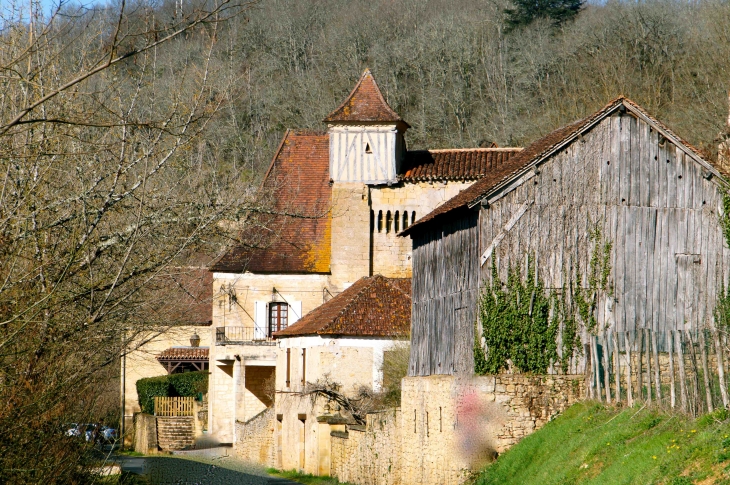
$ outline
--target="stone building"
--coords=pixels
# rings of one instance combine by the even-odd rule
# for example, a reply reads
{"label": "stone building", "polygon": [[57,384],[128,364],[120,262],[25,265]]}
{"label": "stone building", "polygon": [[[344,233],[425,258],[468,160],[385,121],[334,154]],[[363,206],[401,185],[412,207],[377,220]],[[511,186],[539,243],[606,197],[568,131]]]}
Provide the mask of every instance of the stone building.
{"label": "stone building", "polygon": [[247,421],[271,405],[262,388],[275,377],[277,349],[271,334],[286,328],[364,276],[411,277],[411,243],[396,234],[519,152],[517,148],[491,148],[407,151],[405,135],[409,125],[388,105],[369,70],[365,71],[346,100],[324,120],[328,130],[321,132],[288,130],[275,154],[261,188],[271,196],[277,215],[256,219],[259,228],[241,236],[246,245],[234,247],[212,265],[214,302],[213,313],[214,345],[210,349],[209,429],[223,444],[235,441],[234,423]]}
{"label": "stone building", "polygon": [[[275,409],[276,417],[274,442],[276,447],[275,466],[280,469],[296,469],[317,475],[330,473],[328,423],[321,419],[340,415],[337,403],[323,397],[316,399],[306,393],[310,386],[330,388],[336,383],[339,393],[350,398],[357,398],[361,390],[380,391],[383,378],[381,370],[384,353],[394,349],[398,342],[408,340],[410,325],[410,279],[375,276],[363,277],[341,293],[309,313],[295,324],[274,334],[278,341]],[[357,423],[342,409],[342,422]],[[320,437],[321,422],[325,423],[325,434]]]}
{"label": "stone building", "polygon": [[185,267],[173,267],[166,274],[158,276],[152,284],[154,294],[148,307],[150,326],[130,338],[126,345],[127,350],[121,361],[121,378],[120,387],[121,399],[124,404],[122,430],[125,434],[125,443],[130,444],[134,414],[141,411],[137,394],[136,383],[139,379],[186,371],[207,370],[209,363],[208,353],[211,342],[211,308],[212,276],[206,268],[198,264]]}

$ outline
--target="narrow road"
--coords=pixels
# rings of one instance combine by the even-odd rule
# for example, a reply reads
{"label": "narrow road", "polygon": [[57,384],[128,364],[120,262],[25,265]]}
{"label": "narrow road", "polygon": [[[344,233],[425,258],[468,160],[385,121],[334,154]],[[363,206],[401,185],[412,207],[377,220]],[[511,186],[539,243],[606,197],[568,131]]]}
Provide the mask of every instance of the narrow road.
{"label": "narrow road", "polygon": [[178,485],[226,485],[230,484],[253,485],[289,485],[297,483],[285,479],[269,477],[261,467],[236,461],[225,457],[209,459],[193,456],[184,458],[164,455],[166,456],[148,456],[142,457],[114,456],[113,461],[121,465],[122,470],[146,476],[151,483],[155,485],[173,484]]}

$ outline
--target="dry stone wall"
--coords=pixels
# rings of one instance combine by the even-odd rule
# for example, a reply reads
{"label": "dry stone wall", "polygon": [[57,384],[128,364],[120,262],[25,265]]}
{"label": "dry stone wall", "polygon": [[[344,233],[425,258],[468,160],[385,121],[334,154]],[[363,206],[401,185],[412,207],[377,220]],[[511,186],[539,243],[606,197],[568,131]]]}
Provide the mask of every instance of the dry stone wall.
{"label": "dry stone wall", "polygon": [[236,436],[235,451],[236,455],[244,460],[257,463],[269,467],[276,467],[275,457],[274,434],[275,419],[274,408],[270,407],[245,423],[241,422],[236,422]]}
{"label": "dry stone wall", "polygon": [[538,429],[569,406],[585,397],[585,375],[539,376],[511,375],[481,376],[462,378],[443,376],[407,377],[402,382],[402,402],[400,410],[368,415],[365,427],[348,426],[345,433],[335,431],[331,433],[331,472],[340,480],[362,485],[387,484],[423,484],[456,485],[464,482],[472,470],[479,468],[527,435]]}
{"label": "dry stone wall", "polygon": [[331,455],[332,459],[331,473],[341,481],[363,485],[400,485],[400,450],[401,414],[399,408],[379,413],[369,414],[365,426],[349,426],[346,433],[333,432],[331,438],[332,442]]}

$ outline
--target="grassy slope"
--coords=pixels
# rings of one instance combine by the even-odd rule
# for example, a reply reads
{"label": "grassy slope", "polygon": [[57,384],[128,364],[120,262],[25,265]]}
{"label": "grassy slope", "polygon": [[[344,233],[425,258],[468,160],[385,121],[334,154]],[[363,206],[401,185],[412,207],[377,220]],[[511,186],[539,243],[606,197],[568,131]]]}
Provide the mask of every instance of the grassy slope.
{"label": "grassy slope", "polygon": [[482,471],[476,481],[477,485],[498,484],[626,484],[730,484],[730,414],[722,410],[695,420],[651,410],[636,408],[621,411],[593,403],[581,403],[573,406],[541,430],[527,437]]}

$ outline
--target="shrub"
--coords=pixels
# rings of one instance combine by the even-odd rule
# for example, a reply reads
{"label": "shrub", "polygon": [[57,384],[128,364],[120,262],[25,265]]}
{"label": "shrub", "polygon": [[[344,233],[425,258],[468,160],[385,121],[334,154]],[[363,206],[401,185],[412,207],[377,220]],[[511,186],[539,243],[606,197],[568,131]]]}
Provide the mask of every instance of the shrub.
{"label": "shrub", "polygon": [[208,377],[209,373],[206,371],[201,371],[161,376],[141,379],[136,382],[139,404],[143,413],[154,414],[154,397],[190,397],[202,392],[207,392],[208,384]]}

